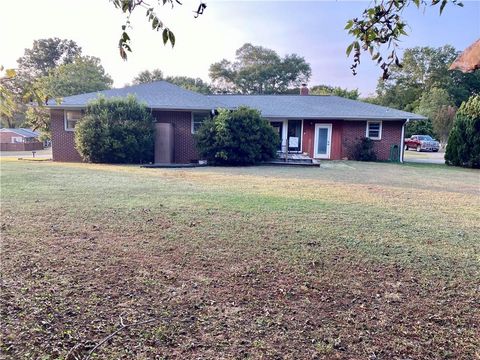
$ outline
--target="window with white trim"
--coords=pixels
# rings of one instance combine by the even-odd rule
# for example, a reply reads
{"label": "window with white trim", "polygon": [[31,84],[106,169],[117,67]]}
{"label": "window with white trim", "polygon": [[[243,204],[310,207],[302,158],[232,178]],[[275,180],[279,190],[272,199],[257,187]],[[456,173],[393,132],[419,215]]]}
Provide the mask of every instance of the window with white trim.
{"label": "window with white trim", "polygon": [[210,118],[210,113],[208,112],[193,112],[192,115],[192,134],[196,133],[206,119]]}
{"label": "window with white trim", "polygon": [[21,143],[23,142],[23,138],[21,137],[12,137],[11,140],[12,143]]}
{"label": "window with white trim", "polygon": [[381,140],[382,134],[382,122],[380,121],[369,121],[367,122],[366,133],[366,137],[371,139],[374,140]]}
{"label": "window with white trim", "polygon": [[82,111],[80,110],[66,110],[65,113],[65,130],[68,131],[74,131],[74,129],[78,120],[82,117]]}

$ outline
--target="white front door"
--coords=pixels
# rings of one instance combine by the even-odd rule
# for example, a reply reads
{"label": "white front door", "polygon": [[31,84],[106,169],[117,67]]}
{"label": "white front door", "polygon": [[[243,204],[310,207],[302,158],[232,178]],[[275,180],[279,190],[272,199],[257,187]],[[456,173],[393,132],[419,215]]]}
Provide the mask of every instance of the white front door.
{"label": "white front door", "polygon": [[332,124],[315,124],[315,129],[314,152],[314,158],[326,159],[330,159],[332,127]]}

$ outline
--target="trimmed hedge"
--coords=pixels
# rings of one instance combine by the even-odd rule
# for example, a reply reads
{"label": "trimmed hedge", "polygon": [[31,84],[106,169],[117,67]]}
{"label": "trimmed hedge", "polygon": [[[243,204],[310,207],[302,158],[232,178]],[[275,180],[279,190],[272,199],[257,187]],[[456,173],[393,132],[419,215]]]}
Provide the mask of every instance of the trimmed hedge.
{"label": "trimmed hedge", "polygon": [[279,140],[278,135],[268,121],[262,118],[259,111],[246,107],[241,107],[236,110],[232,111],[220,109],[218,115],[211,119],[205,120],[201,127],[195,136],[200,155],[211,164],[224,165],[249,165],[269,160],[275,157]]}
{"label": "trimmed hedge", "polygon": [[133,95],[126,98],[98,98],[87,105],[86,114],[77,124],[75,130],[75,141],[77,150],[85,161],[96,163],[147,163],[153,161],[154,153],[154,135],[153,118],[147,107],[139,103]]}

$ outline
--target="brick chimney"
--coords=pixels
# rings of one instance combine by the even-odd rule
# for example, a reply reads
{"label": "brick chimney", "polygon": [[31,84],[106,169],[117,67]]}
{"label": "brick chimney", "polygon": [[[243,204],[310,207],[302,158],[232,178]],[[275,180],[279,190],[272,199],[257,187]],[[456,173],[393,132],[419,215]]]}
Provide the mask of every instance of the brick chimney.
{"label": "brick chimney", "polygon": [[309,90],[307,86],[308,85],[304,83],[304,84],[301,85],[300,91],[300,95],[305,96],[309,95]]}

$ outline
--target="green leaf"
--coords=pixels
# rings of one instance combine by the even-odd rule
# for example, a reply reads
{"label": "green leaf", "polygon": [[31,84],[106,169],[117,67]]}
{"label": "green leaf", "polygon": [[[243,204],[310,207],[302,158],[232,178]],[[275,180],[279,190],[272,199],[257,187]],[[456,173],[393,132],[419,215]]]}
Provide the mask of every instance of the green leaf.
{"label": "green leaf", "polygon": [[344,29],[346,30],[350,29],[353,25],[354,24],[353,20],[349,20],[346,25]]}
{"label": "green leaf", "polygon": [[353,48],[353,43],[352,43],[347,47],[346,52],[347,57],[351,55],[350,54]]}
{"label": "green leaf", "polygon": [[11,78],[15,77],[16,75],[16,71],[13,69],[8,69],[4,72],[6,73],[6,77]]}
{"label": "green leaf", "polygon": [[441,5],[440,8],[440,13],[441,15],[443,11],[448,1],[449,0],[443,0]]}
{"label": "green leaf", "polygon": [[169,31],[168,29],[164,29],[162,35],[164,45],[168,42],[169,36]]}

